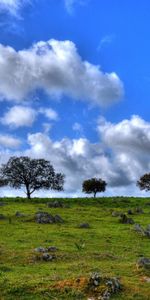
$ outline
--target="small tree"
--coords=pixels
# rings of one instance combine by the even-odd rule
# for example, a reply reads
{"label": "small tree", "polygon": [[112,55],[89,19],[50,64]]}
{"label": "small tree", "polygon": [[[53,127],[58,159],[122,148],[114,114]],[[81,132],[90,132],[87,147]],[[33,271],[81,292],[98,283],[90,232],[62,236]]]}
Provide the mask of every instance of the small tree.
{"label": "small tree", "polygon": [[141,177],[139,181],[137,181],[137,186],[142,190],[150,191],[150,173],[146,173],[148,174],[145,174]]}
{"label": "small tree", "polygon": [[44,189],[51,189],[59,191],[63,190],[64,179],[64,175],[60,173],[55,173],[53,166],[51,165],[49,161],[42,159],[32,159],[26,156],[19,157],[11,157],[7,163],[2,165],[0,169],[0,187],[8,185],[14,188],[19,189],[25,186],[25,192],[29,200],[32,194],[37,190]]}
{"label": "small tree", "polygon": [[101,179],[93,178],[91,179],[85,180],[82,185],[82,191],[88,194],[94,193],[94,198],[95,198],[97,193],[100,192],[104,192],[106,188],[107,183],[103,180],[100,178]]}

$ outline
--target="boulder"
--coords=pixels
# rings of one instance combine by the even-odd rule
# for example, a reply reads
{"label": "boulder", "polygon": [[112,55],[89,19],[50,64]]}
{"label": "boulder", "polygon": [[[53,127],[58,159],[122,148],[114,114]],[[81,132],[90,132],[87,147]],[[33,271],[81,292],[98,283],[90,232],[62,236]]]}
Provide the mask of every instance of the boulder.
{"label": "boulder", "polygon": [[51,224],[55,223],[55,221],[54,217],[50,214],[46,212],[37,212],[35,216],[35,219],[37,223],[44,224]]}
{"label": "boulder", "polygon": [[127,213],[130,215],[133,215],[134,214],[132,210],[130,208]]}
{"label": "boulder", "polygon": [[36,253],[37,252],[39,253],[43,253],[47,252],[47,249],[43,247],[38,247],[34,249]]}
{"label": "boulder", "polygon": [[135,210],[135,212],[139,214],[143,214],[144,213],[142,209],[140,207],[136,207]]}
{"label": "boulder", "polygon": [[54,258],[54,256],[49,254],[50,253],[43,253],[42,258],[42,260],[47,261],[52,261]]}
{"label": "boulder", "polygon": [[113,211],[112,214],[113,217],[119,217],[120,216],[120,212],[116,211]]}
{"label": "boulder", "polygon": [[125,215],[127,214],[122,214],[119,220],[122,224],[134,224],[134,220],[131,218],[129,218]]}
{"label": "boulder", "polygon": [[146,269],[147,271],[147,269],[150,270],[150,258],[144,257],[143,257],[139,259],[137,263],[138,270],[140,268]]}
{"label": "boulder", "polygon": [[86,228],[84,229],[89,228],[90,228],[90,227],[89,223],[81,223],[79,226],[79,228]]}
{"label": "boulder", "polygon": [[16,218],[17,217],[25,217],[25,214],[22,213],[18,211],[15,213]]}
{"label": "boulder", "polygon": [[49,208],[63,208],[63,203],[60,201],[56,200],[52,202],[48,202],[47,205]]}
{"label": "boulder", "polygon": [[0,220],[5,220],[6,218],[7,217],[2,214],[0,214]]}
{"label": "boulder", "polygon": [[57,247],[53,246],[49,246],[47,249],[48,252],[55,252],[59,249]]}
{"label": "boulder", "polygon": [[134,225],[134,229],[137,233],[138,232],[142,234],[144,234],[144,230],[141,226],[140,224],[136,224]]}
{"label": "boulder", "polygon": [[64,222],[62,218],[58,215],[53,216],[50,214],[46,212],[37,212],[35,215],[35,219],[37,223],[44,224],[49,224],[58,223],[62,223]]}
{"label": "boulder", "polygon": [[54,222],[57,223],[64,223],[64,221],[59,215],[55,215],[54,218]]}

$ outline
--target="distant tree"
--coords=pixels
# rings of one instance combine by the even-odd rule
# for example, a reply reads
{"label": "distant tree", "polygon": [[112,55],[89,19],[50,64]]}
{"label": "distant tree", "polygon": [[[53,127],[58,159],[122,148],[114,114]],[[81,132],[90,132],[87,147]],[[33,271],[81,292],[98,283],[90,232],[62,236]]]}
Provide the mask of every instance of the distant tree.
{"label": "distant tree", "polygon": [[90,178],[92,179],[85,180],[82,185],[82,191],[88,194],[94,193],[94,197],[96,197],[96,194],[99,192],[104,192],[106,188],[107,183],[103,180],[100,177],[99,179],[95,178]]}
{"label": "distant tree", "polygon": [[7,163],[2,165],[0,169],[0,187],[5,186],[9,186],[18,189],[25,187],[25,192],[29,200],[32,194],[36,191],[42,189],[51,189],[59,191],[63,190],[64,179],[64,175],[60,173],[56,173],[53,167],[49,161],[42,159],[32,159],[26,156],[19,157],[11,157]]}
{"label": "distant tree", "polygon": [[142,190],[150,191],[150,173],[146,173],[148,174],[144,174],[139,180],[138,182],[137,180],[137,186]]}

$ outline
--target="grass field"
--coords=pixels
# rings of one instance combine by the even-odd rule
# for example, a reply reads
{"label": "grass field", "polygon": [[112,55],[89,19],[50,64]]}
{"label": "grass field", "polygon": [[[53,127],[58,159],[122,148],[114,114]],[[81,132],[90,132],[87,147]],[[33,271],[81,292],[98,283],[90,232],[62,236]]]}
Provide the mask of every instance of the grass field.
{"label": "grass field", "polygon": [[[6,205],[0,207],[0,213],[8,217],[4,220],[0,220],[0,299],[14,300],[21,299],[25,300],[36,299],[63,299],[70,300],[89,299],[82,285],[76,283],[76,279],[82,278],[81,282],[90,277],[90,273],[99,272],[105,276],[118,277],[123,287],[121,293],[115,295],[110,299],[117,299],[121,300],[132,299],[150,299],[150,283],[145,281],[145,274],[143,270],[137,270],[136,263],[141,256],[150,257],[150,240],[146,237],[141,236],[133,230],[133,225],[123,224],[119,223],[118,217],[112,217],[112,211],[127,212],[128,209],[135,209],[138,205],[144,210],[144,214],[135,214],[132,216],[135,222],[145,226],[150,224],[150,199],[116,197],[118,198],[101,198],[93,199],[89,198],[77,199],[60,199],[65,204],[66,208],[48,208],[46,203],[54,199],[32,199],[30,202],[24,199],[17,198],[13,199],[1,199]],[[37,224],[34,220],[35,213],[40,210],[48,212],[54,215],[59,214],[64,220],[64,224]],[[59,249],[56,254],[56,259],[51,262],[45,262],[37,259],[34,249],[40,246],[44,247],[55,246]],[[79,223],[89,223],[90,228],[79,228]],[[27,215],[24,217],[16,217],[15,214],[18,211]]]}

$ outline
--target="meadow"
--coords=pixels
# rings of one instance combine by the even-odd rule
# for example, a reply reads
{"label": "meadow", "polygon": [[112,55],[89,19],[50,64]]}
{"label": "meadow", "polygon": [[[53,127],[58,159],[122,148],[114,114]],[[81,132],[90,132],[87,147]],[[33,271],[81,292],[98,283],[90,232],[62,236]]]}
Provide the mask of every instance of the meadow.
{"label": "meadow", "polygon": [[[97,272],[105,276],[116,277],[121,281],[122,289],[118,294],[114,294],[111,299],[125,300],[137,299],[146,300],[150,299],[150,283],[147,275],[143,269],[137,269],[136,264],[140,257],[150,257],[150,239],[135,232],[133,224],[121,224],[118,217],[111,216],[113,211],[122,212],[126,213],[130,209],[134,211],[136,207],[142,208],[144,213],[140,214],[135,213],[131,216],[135,222],[143,226],[150,224],[150,198],[127,198],[123,197],[107,198],[56,199],[63,202],[64,207],[56,208],[51,208],[47,206],[47,202],[51,202],[55,199],[42,199],[34,198],[30,200],[18,198],[5,198],[0,200],[0,214],[4,214],[5,218],[0,220],[0,300],[28,300],[35,299],[71,300],[90,299],[85,290],[84,284],[93,272]],[[65,223],[51,224],[37,224],[34,219],[35,213],[40,211],[48,212],[54,215],[60,215]],[[56,258],[52,261],[43,261],[38,258],[35,248],[40,247],[48,247],[53,245],[58,249],[56,252]],[[88,223],[90,228],[79,228],[80,223]],[[16,216],[16,212],[20,212],[24,216]]]}

